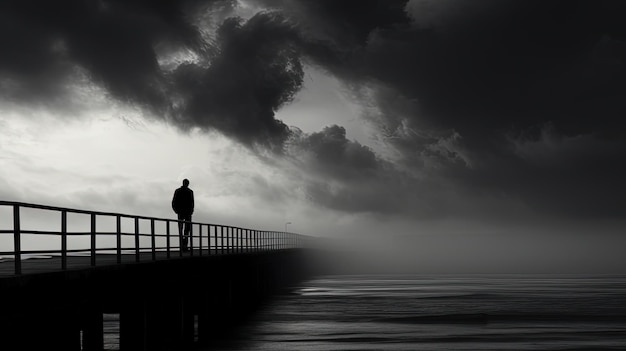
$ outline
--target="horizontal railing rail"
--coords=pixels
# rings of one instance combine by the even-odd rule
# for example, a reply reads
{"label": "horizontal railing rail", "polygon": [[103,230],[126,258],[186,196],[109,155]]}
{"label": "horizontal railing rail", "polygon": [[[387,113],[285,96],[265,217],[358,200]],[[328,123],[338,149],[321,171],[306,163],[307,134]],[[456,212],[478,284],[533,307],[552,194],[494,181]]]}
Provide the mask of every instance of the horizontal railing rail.
{"label": "horizontal railing rail", "polygon": [[[134,256],[133,261],[169,259],[176,255],[183,257],[182,237],[179,233],[179,226],[187,224],[191,228],[188,238],[189,256],[197,256],[280,250],[306,247],[312,238],[302,235],[288,232],[259,230],[234,226],[118,213],[85,210],[9,201],[0,201],[0,211],[8,212],[8,221],[0,221],[0,257],[12,258],[14,265],[14,275],[22,274],[23,261],[29,256],[61,256],[61,270],[68,270],[68,257],[73,256],[89,257],[91,266],[96,266],[98,254],[115,254],[117,264],[122,264],[123,257]],[[23,214],[26,209],[56,214],[56,219],[49,219],[46,225],[51,226],[58,225],[59,230],[45,230],[27,229]],[[48,243],[45,248],[23,249],[27,236],[60,237],[59,248],[53,249]],[[87,223],[73,223],[68,219],[69,215],[77,215],[88,216]],[[12,250],[4,249],[7,236],[12,236]],[[71,230],[72,226],[82,224],[88,224],[89,229]],[[98,230],[105,218],[109,220],[107,230]],[[70,244],[81,247],[70,248]]]}

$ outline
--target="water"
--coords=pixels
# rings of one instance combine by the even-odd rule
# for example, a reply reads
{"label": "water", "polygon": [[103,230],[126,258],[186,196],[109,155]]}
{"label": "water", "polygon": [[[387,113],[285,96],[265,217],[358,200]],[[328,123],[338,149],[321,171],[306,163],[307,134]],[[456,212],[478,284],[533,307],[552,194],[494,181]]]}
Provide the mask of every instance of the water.
{"label": "water", "polygon": [[488,275],[401,275],[397,276],[351,275],[324,277],[304,283],[291,294],[280,297],[256,315],[251,323],[241,328],[237,336],[216,346],[211,346],[211,350],[522,350],[626,350],[626,276]]}

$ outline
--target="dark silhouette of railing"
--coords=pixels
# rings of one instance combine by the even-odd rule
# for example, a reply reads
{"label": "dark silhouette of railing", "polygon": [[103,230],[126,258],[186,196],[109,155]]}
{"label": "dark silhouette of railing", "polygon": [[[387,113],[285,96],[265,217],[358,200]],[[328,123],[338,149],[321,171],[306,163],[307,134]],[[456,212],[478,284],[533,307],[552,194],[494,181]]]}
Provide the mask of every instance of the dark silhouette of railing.
{"label": "dark silhouette of railing", "polygon": [[[122,255],[134,255],[134,261],[165,259],[169,259],[176,255],[182,257],[186,255],[193,256],[219,255],[237,253],[279,250],[305,247],[310,239],[303,235],[287,232],[258,230],[225,225],[194,222],[190,222],[192,228],[189,239],[189,253],[184,253],[181,249],[178,226],[182,221],[171,219],[57,207],[26,203],[6,201],[0,201],[0,209],[7,208],[12,209],[12,228],[3,228],[4,224],[0,223],[0,236],[13,235],[13,251],[0,251],[0,257],[13,257],[15,275],[22,274],[22,262],[25,255],[40,255],[61,256],[61,270],[68,270],[68,257],[90,255],[90,266],[96,266],[97,254],[116,254],[116,264],[122,264]],[[31,209],[55,213],[59,215],[60,230],[30,230],[23,227],[21,209]],[[22,250],[22,244],[24,235],[40,235],[60,237],[60,249],[44,249]],[[87,215],[90,229],[86,231],[75,231],[69,230],[68,214]],[[89,237],[89,243],[86,248],[68,249],[68,239],[73,237]],[[102,218],[114,218],[114,227],[110,230],[98,230],[98,224]],[[115,246],[98,247],[97,242],[98,238],[115,238]],[[122,222],[131,220],[134,228],[130,231],[123,230]],[[141,222],[149,223],[149,230],[141,230]],[[149,244],[143,246],[141,238],[150,238]],[[132,245],[125,246],[125,238],[132,238]],[[164,239],[165,246],[157,245],[157,239]],[[157,224],[164,224],[164,228],[157,229]]]}

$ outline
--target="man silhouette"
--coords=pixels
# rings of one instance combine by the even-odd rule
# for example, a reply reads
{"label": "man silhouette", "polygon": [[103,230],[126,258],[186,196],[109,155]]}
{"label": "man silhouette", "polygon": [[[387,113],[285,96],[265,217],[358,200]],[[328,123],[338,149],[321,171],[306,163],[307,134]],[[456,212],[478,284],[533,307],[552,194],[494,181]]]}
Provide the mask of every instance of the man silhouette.
{"label": "man silhouette", "polygon": [[[194,197],[193,192],[189,187],[189,179],[184,179],[181,187],[175,190],[172,201],[172,208],[178,216],[179,237],[181,241],[181,247],[182,251],[188,251],[188,240],[191,233],[191,221],[194,208]],[[184,225],[184,231],[182,230]]]}

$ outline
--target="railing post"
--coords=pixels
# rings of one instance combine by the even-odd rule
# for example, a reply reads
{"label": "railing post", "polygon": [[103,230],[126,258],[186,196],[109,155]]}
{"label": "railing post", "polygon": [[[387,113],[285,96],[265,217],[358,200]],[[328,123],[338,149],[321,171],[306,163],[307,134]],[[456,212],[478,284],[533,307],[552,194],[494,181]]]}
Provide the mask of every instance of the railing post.
{"label": "railing post", "polygon": [[226,229],[225,238],[226,240],[225,251],[228,255],[229,251],[229,227],[227,226],[224,228]]}
{"label": "railing post", "polygon": [[227,226],[227,251],[229,254],[232,253],[233,249],[234,233],[234,228],[229,226],[228,228]]}
{"label": "railing post", "polygon": [[136,262],[140,262],[140,248],[139,229],[139,218],[135,217],[134,219],[135,235],[135,258]]}
{"label": "railing post", "polygon": [[116,215],[116,259],[118,264],[121,264],[122,252],[121,228],[121,217],[120,215]]}
{"label": "railing post", "polygon": [[[182,257],[183,257],[183,244],[184,236],[183,238],[184,232],[184,223],[180,221],[182,220],[180,218],[176,221],[177,225],[179,234],[178,233],[179,243],[178,245],[179,249],[179,256]],[[183,226],[182,228],[181,226],[181,222]]]}
{"label": "railing post", "polygon": [[20,210],[19,205],[13,205],[13,220],[14,242],[14,271],[16,275],[20,275],[22,273],[21,264],[21,237],[20,214]]}
{"label": "railing post", "polygon": [[190,256],[192,256],[194,255],[193,250],[193,225],[190,221],[189,224],[189,244],[189,248]]}
{"label": "railing post", "polygon": [[249,251],[250,249],[250,234],[251,234],[249,229],[246,229],[246,251]]}
{"label": "railing post", "polygon": [[240,253],[242,252],[243,240],[242,238],[243,234],[242,228],[237,228],[237,252]]}
{"label": "railing post", "polygon": [[232,252],[237,253],[238,247],[238,228],[234,227],[232,229],[232,237],[231,235],[232,241]]}
{"label": "railing post", "polygon": [[91,252],[90,256],[91,266],[96,266],[96,215],[92,213],[91,216],[91,231],[90,235],[91,239]]}
{"label": "railing post", "polygon": [[[207,236],[208,244],[207,242],[208,250],[208,255],[211,255],[211,224],[208,224],[207,227]],[[216,228],[215,229],[215,242],[214,246],[217,247]]]}
{"label": "railing post", "polygon": [[199,230],[198,235],[199,243],[198,247],[199,251],[199,255],[202,256],[202,224],[199,224]]}
{"label": "railing post", "polygon": [[224,252],[224,228],[221,224],[220,227],[220,253],[223,254]]}
{"label": "railing post", "polygon": [[169,259],[171,255],[171,251],[170,232],[170,220],[166,220],[166,240],[167,254],[167,258]]}
{"label": "railing post", "polygon": [[155,261],[156,259],[156,247],[155,228],[155,222],[153,218],[150,219],[151,229],[151,242],[152,256],[152,260]]}
{"label": "railing post", "polygon": [[61,213],[61,262],[62,270],[66,270],[67,268],[67,211],[63,210]]}

